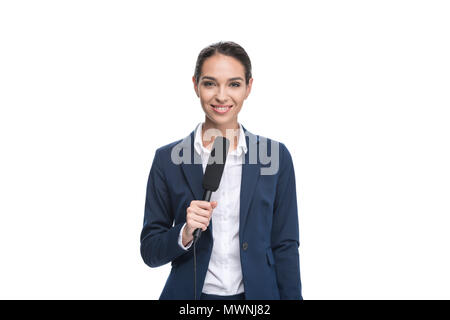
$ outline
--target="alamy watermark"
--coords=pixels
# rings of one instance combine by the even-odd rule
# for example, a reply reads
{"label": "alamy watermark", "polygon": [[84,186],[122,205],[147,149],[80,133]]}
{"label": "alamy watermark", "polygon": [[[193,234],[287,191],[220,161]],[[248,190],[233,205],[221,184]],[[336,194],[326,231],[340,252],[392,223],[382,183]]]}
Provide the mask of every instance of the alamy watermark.
{"label": "alamy watermark", "polygon": [[[269,153],[267,138],[259,136],[259,143],[256,143],[256,135],[244,133],[249,140],[247,152],[249,164],[261,164],[260,173],[262,175],[273,175],[278,172],[280,159],[279,154],[279,142],[270,140],[270,156]],[[171,159],[172,163],[178,165],[182,163],[187,164],[192,164],[192,158],[194,164],[201,164],[202,162],[201,157],[197,156],[192,157],[191,153],[191,137],[189,136],[173,147],[171,154]],[[226,133],[225,138],[229,139],[230,145],[229,150],[234,150],[236,147],[235,139],[237,141],[239,137],[239,129],[226,129]],[[223,160],[223,149],[220,147],[215,150],[214,154],[210,155],[208,163],[214,163],[221,164]],[[210,141],[213,137],[222,136],[221,131],[214,128],[206,130],[203,135],[203,139],[206,141]],[[246,159],[245,154],[242,157],[242,163],[244,164]]]}

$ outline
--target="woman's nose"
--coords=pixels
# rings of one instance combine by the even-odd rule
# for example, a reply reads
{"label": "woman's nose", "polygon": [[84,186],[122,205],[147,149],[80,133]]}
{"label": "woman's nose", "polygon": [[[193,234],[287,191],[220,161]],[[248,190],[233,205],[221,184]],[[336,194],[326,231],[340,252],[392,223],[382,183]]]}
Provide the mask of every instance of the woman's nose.
{"label": "woman's nose", "polygon": [[225,88],[220,87],[218,92],[216,96],[216,100],[220,103],[225,103],[226,101],[226,92]]}

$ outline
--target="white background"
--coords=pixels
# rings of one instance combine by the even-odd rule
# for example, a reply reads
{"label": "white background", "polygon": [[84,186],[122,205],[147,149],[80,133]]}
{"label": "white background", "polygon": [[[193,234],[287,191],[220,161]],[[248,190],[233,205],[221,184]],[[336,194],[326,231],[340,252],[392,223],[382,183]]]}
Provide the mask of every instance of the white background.
{"label": "white background", "polygon": [[296,174],[300,229],[300,259],[304,299],[450,299],[450,271],[450,199],[450,94],[450,6],[447,1],[256,1],[1,1],[0,7],[0,299],[158,299],[171,266],[150,269],[141,259],[139,249],[147,178],[156,148],[186,136],[205,118],[191,81],[199,51],[213,42],[231,40],[243,45],[253,64],[253,89],[238,118],[249,131],[284,142],[292,154]]}

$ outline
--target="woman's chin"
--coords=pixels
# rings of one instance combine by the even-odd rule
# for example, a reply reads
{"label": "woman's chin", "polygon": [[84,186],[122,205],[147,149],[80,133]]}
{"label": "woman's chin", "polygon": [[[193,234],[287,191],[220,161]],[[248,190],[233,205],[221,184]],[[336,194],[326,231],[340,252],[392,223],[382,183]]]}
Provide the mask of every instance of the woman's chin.
{"label": "woman's chin", "polygon": [[227,117],[221,117],[213,116],[209,118],[217,125],[224,125],[233,122],[233,117],[225,116]]}

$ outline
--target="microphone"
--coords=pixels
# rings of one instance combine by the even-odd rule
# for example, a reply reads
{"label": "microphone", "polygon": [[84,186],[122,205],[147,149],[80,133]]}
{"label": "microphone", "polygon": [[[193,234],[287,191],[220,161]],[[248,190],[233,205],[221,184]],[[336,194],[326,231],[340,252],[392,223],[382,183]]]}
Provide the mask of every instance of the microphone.
{"label": "microphone", "polygon": [[[230,141],[222,136],[217,136],[214,141],[203,178],[202,185],[204,190],[203,199],[205,201],[210,201],[212,193],[218,189],[223,172],[228,152]],[[194,283],[194,297],[197,301],[197,281],[196,244],[201,234],[202,230],[201,228],[197,228],[193,233],[193,239]]]}
{"label": "microphone", "polygon": [[[202,184],[204,191],[203,200],[209,202],[213,191],[214,192],[219,188],[220,182],[223,172],[227,156],[230,143],[228,139],[222,136],[217,136],[214,141],[208,161],[203,178]],[[193,234],[194,240],[194,244],[196,243],[201,234],[202,230],[201,228],[197,228]]]}

